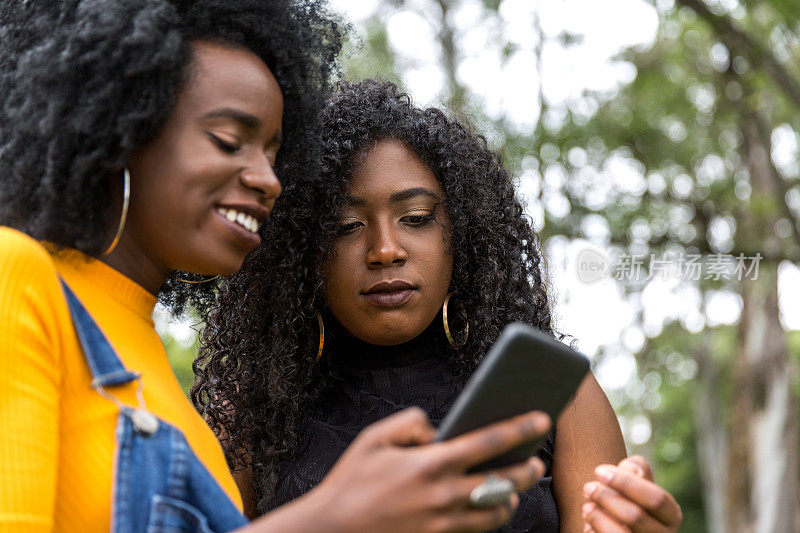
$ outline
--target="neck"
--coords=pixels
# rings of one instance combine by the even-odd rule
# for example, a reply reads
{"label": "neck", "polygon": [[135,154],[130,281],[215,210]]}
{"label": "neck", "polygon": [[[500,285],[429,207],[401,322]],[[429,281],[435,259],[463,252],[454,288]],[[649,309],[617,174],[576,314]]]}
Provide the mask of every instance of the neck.
{"label": "neck", "polygon": [[113,268],[143,287],[155,296],[170,274],[170,270],[158,265],[142,251],[141,247],[133,246],[124,233],[118,245],[110,254],[100,256],[100,260]]}

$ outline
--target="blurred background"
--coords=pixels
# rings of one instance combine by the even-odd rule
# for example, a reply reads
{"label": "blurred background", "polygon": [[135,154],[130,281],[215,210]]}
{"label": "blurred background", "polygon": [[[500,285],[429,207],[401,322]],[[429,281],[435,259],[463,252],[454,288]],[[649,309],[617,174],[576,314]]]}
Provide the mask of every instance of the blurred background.
{"label": "blurred background", "polygon": [[[655,468],[657,480],[679,500],[685,516],[683,532],[800,532],[799,410],[800,304],[800,1],[784,0],[333,0],[331,6],[353,26],[342,64],[345,78],[378,77],[394,81],[409,92],[417,105],[442,107],[472,123],[502,155],[517,180],[518,194],[542,239],[557,329],[575,339],[578,348],[592,358],[594,371],[619,415],[629,452],[644,454]],[[197,338],[190,319],[176,320],[157,308],[157,323],[180,381],[188,388]]]}

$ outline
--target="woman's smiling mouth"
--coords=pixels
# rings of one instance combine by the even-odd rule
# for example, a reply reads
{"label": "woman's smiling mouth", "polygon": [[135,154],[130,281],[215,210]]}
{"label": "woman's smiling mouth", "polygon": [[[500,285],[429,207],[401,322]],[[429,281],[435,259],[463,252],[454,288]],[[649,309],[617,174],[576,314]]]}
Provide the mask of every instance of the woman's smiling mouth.
{"label": "woman's smiling mouth", "polygon": [[399,307],[407,302],[411,297],[416,289],[414,286],[407,282],[400,280],[394,281],[384,281],[376,284],[360,294],[370,303],[378,307],[389,308]]}
{"label": "woman's smiling mouth", "polygon": [[261,243],[261,239],[258,233],[259,226],[266,219],[269,214],[269,209],[259,206],[217,206],[215,210],[236,239],[241,245],[247,248],[255,248]]}
{"label": "woman's smiling mouth", "polygon": [[256,218],[246,213],[241,212],[231,208],[218,207],[217,212],[226,217],[229,221],[238,223],[240,225],[253,233],[257,233],[259,224]]}

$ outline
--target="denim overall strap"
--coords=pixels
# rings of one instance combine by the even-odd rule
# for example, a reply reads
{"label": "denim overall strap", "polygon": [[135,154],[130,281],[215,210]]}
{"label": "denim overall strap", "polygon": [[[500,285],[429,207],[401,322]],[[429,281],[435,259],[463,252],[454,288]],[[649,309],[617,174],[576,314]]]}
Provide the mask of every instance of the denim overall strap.
{"label": "denim overall strap", "polygon": [[60,279],[78,337],[93,378],[92,384],[93,388],[108,386],[120,385],[136,380],[140,375],[126,370],[119,358],[102,332],[73,292],[64,281]]}
{"label": "denim overall strap", "polygon": [[147,437],[138,432],[127,417],[121,416],[117,429],[118,444],[112,525],[113,533],[145,532],[150,533],[217,533],[228,532],[245,526],[248,521],[192,451],[182,433],[176,428],[161,420],[157,433]]}
{"label": "denim overall strap", "polygon": [[[120,410],[117,420],[116,437],[117,442],[110,529],[115,533],[174,533],[179,532],[218,533],[231,531],[247,524],[247,520],[193,452],[182,432],[177,428],[157,418],[146,410],[139,375],[126,369],[103,333],[70,288],[61,280],[77,335],[93,377],[92,386],[97,392],[117,405]],[[139,379],[140,385],[137,393],[139,409],[124,404],[103,387],[125,384]]]}

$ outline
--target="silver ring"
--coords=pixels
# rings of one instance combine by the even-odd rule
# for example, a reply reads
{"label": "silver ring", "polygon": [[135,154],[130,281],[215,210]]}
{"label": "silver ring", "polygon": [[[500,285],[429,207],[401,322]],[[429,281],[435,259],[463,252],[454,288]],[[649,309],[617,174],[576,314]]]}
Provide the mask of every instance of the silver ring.
{"label": "silver ring", "polygon": [[473,489],[470,494],[469,501],[471,506],[479,508],[485,508],[498,506],[509,502],[511,495],[515,492],[514,485],[510,480],[498,477],[492,474],[488,474],[485,481]]}

